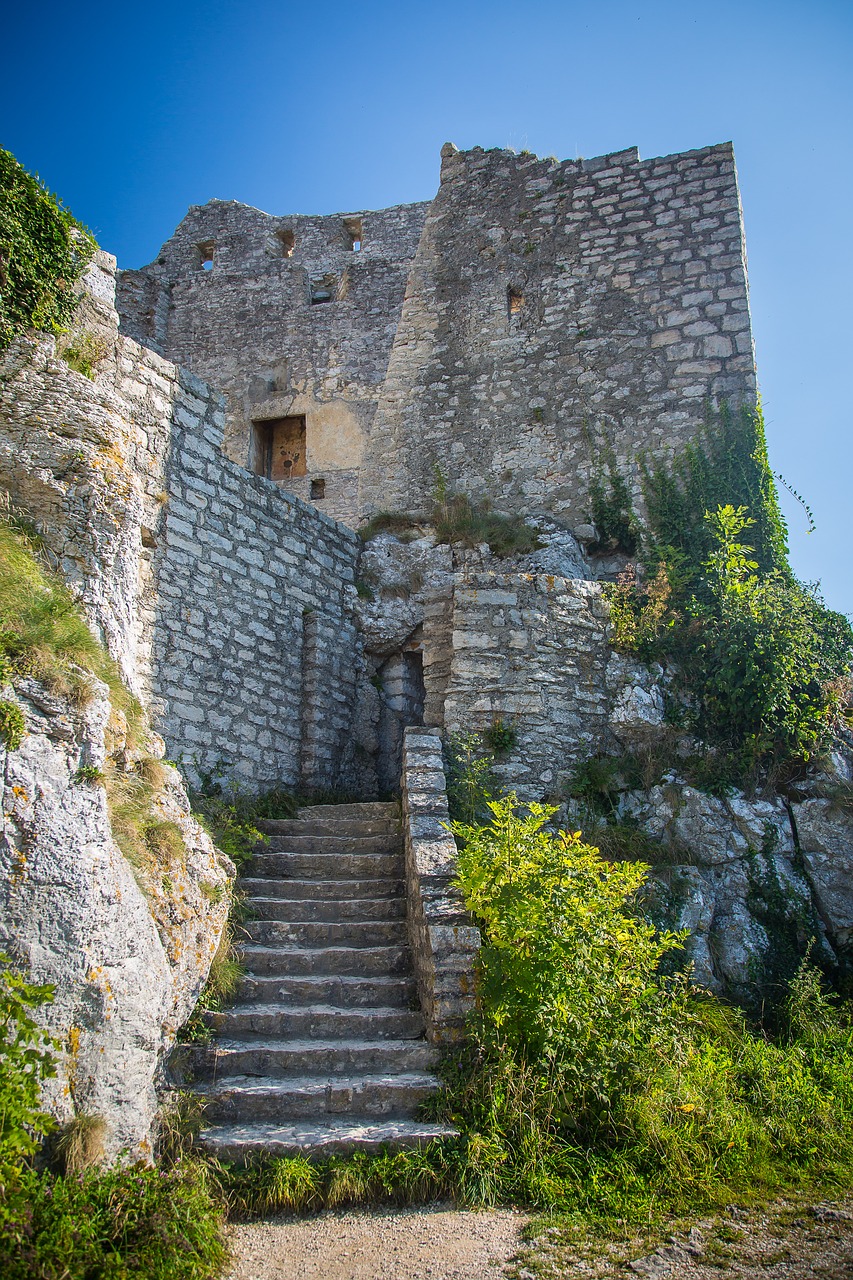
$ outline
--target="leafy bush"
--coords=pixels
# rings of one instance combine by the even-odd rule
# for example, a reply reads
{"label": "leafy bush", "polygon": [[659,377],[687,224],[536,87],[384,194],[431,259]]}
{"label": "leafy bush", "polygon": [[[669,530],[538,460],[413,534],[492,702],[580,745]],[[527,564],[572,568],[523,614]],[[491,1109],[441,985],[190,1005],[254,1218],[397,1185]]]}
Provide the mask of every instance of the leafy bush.
{"label": "leafy bush", "polygon": [[53,1129],[53,1121],[40,1107],[40,1091],[42,1081],[55,1075],[53,1052],[58,1046],[55,1040],[38,1025],[30,1012],[53,1000],[53,986],[29,983],[13,966],[10,958],[0,951],[0,1185],[16,1165],[36,1151],[39,1138]]}
{"label": "leafy bush", "polygon": [[513,750],[517,742],[517,734],[513,725],[504,721],[501,717],[497,717],[493,722],[483,733],[483,740],[490,752],[497,756],[504,755]]}
{"label": "leafy bush", "polygon": [[0,149],[0,351],[16,336],[31,329],[57,333],[69,322],[77,305],[78,295],[76,285],[97,248],[93,237],[36,178],[28,173],[8,151]]}
{"label": "leafy bush", "polygon": [[645,587],[626,574],[609,592],[617,645],[646,658],[673,659],[676,664],[675,694],[680,696],[670,709],[678,714],[682,725],[715,753],[706,763],[719,783],[753,784],[760,772],[778,774],[820,751],[843,712],[847,695],[843,678],[853,657],[853,629],[844,617],[827,609],[814,591],[801,585],[788,571],[774,567],[762,570],[759,555],[767,562],[770,552],[743,540],[762,530],[744,506],[726,505],[705,513],[703,523],[707,556],[696,572],[681,559],[680,587],[670,596],[666,566],[660,565],[655,582]]}
{"label": "leafy bush", "polygon": [[679,594],[688,594],[702,575],[702,567],[714,550],[713,534],[705,519],[706,513],[724,506],[745,507],[755,523],[752,539],[759,573],[787,570],[787,533],[768,460],[762,406],[734,411],[724,403],[717,411],[707,410],[705,429],[700,439],[688,445],[669,465],[644,468],[643,489],[649,524],[644,536],[644,559],[653,572],[662,561],[667,564],[673,589]]}
{"label": "leafy bush", "polygon": [[451,733],[444,743],[444,755],[449,811],[452,819],[462,822],[473,823],[487,819],[489,815],[488,805],[492,798],[497,786],[492,770],[495,762],[493,753],[484,750],[480,734]]}
{"label": "leafy bush", "polygon": [[20,746],[26,733],[26,722],[23,712],[17,703],[6,700],[0,700],[0,740],[5,746],[7,750],[17,750]]}
{"label": "leafy bush", "polygon": [[631,496],[626,482],[616,469],[613,457],[607,457],[607,474],[601,473],[590,484],[591,517],[597,533],[597,540],[588,547],[592,553],[612,553],[617,551],[634,556],[641,542],[641,528],[632,508]]}
{"label": "leafy bush", "polygon": [[625,1087],[640,1044],[646,1048],[672,1036],[671,1017],[680,1000],[653,980],[662,957],[682,943],[679,935],[658,933],[631,910],[644,879],[644,867],[630,863],[609,864],[576,833],[554,833],[544,828],[557,809],[533,803],[524,817],[513,794],[489,803],[491,820],[488,826],[453,825],[463,842],[457,872],[466,905],[481,925],[484,945],[480,954],[481,998],[489,1031],[503,1044],[532,1062],[558,1063],[567,1105],[580,1116],[591,1107],[608,1106],[616,1089]]}
{"label": "leafy bush", "polygon": [[759,577],[753,547],[740,539],[755,524],[744,508],[725,506],[706,516],[714,547],[704,566],[704,576],[687,606],[689,641],[682,644],[682,683],[695,698],[695,711],[691,717],[698,736],[738,759],[744,772],[762,763],[779,766],[792,759],[808,759],[819,747],[834,724],[838,703],[831,682],[848,668],[853,654],[853,630],[845,618],[826,609],[817,597],[782,570],[772,570]]}
{"label": "leafy bush", "polygon": [[97,367],[106,356],[108,348],[106,341],[96,335],[85,332],[77,332],[72,338],[62,341],[58,347],[58,353],[68,366],[91,380],[96,379]]}
{"label": "leafy bush", "polygon": [[471,1041],[444,1065],[447,1093],[437,1107],[463,1130],[459,1145],[450,1154],[458,1197],[488,1202],[512,1201],[636,1220],[714,1206],[799,1186],[849,1181],[853,1165],[853,1030],[848,1009],[823,993],[819,973],[805,960],[783,1000],[783,1035],[776,1041],[748,1027],[742,1014],[660,972],[661,963],[677,952],[678,936],[658,933],[636,916],[645,870],[637,865],[608,866],[575,835],[549,832],[544,825],[555,811],[533,805],[523,817],[510,797],[493,804],[487,828],[456,827],[463,839],[459,883],[485,934],[480,966],[480,1006]]}

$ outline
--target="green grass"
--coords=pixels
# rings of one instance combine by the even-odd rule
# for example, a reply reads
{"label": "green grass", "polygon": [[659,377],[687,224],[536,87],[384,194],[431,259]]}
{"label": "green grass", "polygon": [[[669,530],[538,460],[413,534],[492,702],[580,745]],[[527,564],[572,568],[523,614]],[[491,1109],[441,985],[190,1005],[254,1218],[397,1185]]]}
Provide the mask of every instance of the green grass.
{"label": "green grass", "polygon": [[0,1187],[0,1272],[6,1280],[137,1280],[210,1280],[220,1274],[227,1256],[222,1232],[223,1212],[204,1164],[194,1163],[165,1170],[145,1167],[63,1176],[24,1170]]}
{"label": "green grass", "polygon": [[42,558],[39,541],[21,518],[7,512],[0,522],[0,653],[8,676],[30,676],[44,683],[52,692],[82,706],[94,697],[93,676],[107,684],[112,705],[124,715],[132,735],[141,733],[142,713],[139,703],[126,689],[116,664],[90,630],[73,595]]}

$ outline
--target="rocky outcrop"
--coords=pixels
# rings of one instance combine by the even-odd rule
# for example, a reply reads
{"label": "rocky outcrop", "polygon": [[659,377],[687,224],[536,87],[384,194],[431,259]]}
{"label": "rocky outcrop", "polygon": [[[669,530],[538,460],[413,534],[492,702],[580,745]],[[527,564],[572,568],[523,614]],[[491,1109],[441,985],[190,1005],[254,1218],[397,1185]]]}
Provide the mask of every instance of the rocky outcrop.
{"label": "rocky outcrop", "polygon": [[853,856],[853,819],[842,808],[824,799],[810,799],[789,808],[780,798],[749,798],[738,791],[721,798],[704,793],[673,773],[648,791],[626,793],[619,802],[619,816],[653,839],[645,854],[653,864],[652,881],[658,886],[657,905],[671,926],[689,931],[685,952],[693,963],[695,980],[713,989],[746,992],[773,964],[781,946],[801,952],[813,938],[818,955],[829,961],[844,958],[853,930],[853,882],[849,873]]}
{"label": "rocky outcrop", "polygon": [[39,1015],[60,1043],[57,1076],[46,1085],[46,1105],[61,1123],[85,1114],[105,1121],[104,1157],[148,1158],[152,1151],[157,1104],[155,1084],[162,1057],[197,1001],[226,922],[233,868],[190,814],[186,793],[177,771],[165,765],[153,769],[158,781],[150,790],[150,831],[162,836],[143,863],[133,867],[113,838],[107,792],[97,773],[133,768],[121,724],[112,713],[104,685],[85,709],[77,709],[30,679],[3,693],[15,697],[26,717],[27,733],[18,750],[0,752],[3,823],[0,841],[0,946],[37,982],[55,985],[54,1002]]}

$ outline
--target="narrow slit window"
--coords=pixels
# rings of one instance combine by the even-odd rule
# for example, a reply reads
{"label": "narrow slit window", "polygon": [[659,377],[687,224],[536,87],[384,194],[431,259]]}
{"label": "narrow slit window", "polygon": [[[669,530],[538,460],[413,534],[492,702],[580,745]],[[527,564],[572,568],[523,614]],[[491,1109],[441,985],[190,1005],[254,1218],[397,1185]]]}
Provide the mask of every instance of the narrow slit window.
{"label": "narrow slit window", "polygon": [[510,317],[519,315],[524,310],[525,302],[523,293],[519,290],[510,287],[507,292],[507,301],[508,313]]}
{"label": "narrow slit window", "polygon": [[209,241],[198,245],[199,264],[202,270],[208,271],[212,270],[214,263],[215,242]]}
{"label": "narrow slit window", "polygon": [[326,496],[326,483],[324,478],[311,479],[310,488],[310,496],[312,500],[323,500]]}
{"label": "narrow slit window", "polygon": [[278,239],[281,246],[283,257],[288,258],[292,257],[295,245],[295,238],[293,230],[289,228],[280,228],[276,233]]}
{"label": "narrow slit window", "polygon": [[345,220],[344,227],[345,238],[351,252],[358,253],[362,251],[363,237],[362,224],[361,219],[354,218]]}

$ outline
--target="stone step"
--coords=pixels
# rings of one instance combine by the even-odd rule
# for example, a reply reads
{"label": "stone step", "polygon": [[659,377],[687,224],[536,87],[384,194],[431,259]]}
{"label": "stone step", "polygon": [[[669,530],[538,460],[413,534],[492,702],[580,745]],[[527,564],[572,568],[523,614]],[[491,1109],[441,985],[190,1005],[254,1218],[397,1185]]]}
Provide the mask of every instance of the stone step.
{"label": "stone step", "polygon": [[246,898],[246,905],[254,919],[272,921],[295,921],[340,922],[349,921],[398,920],[406,917],[406,899],[391,896],[350,900],[340,899],[329,899],[324,896],[311,899],[306,898],[272,897],[260,895]]}
{"label": "stone step", "polygon": [[394,1072],[419,1072],[431,1069],[437,1064],[438,1049],[421,1039],[383,1040],[348,1040],[276,1039],[249,1042],[222,1038],[196,1059],[201,1058],[197,1074],[221,1076],[238,1074],[269,1078],[276,1078],[311,1075],[370,1074]]}
{"label": "stone step", "polygon": [[389,819],[372,820],[326,819],[306,820],[302,819],[266,820],[255,824],[266,834],[277,838],[291,835],[353,837],[400,835],[400,817]]}
{"label": "stone step", "polygon": [[268,851],[256,855],[250,866],[252,878],[271,877],[277,878],[322,879],[403,878],[403,858],[401,853],[371,854],[357,854],[301,853],[274,851]]}
{"label": "stone step", "polygon": [[404,898],[405,889],[403,880],[398,878],[312,879],[263,877],[245,877],[240,880],[240,888],[251,899],[265,897],[299,899],[312,899],[320,896],[328,900],[353,901],[380,898]]}
{"label": "stone step", "polygon": [[364,1007],[349,1009],[328,1005],[319,1005],[288,1009],[277,1005],[241,1004],[224,1011],[206,1015],[206,1020],[218,1035],[235,1040],[286,1038],[291,1037],[304,1040],[327,1040],[352,1037],[358,1040],[402,1040],[415,1039],[424,1033],[422,1013],[400,1008]]}
{"label": "stone step", "polygon": [[307,1121],[289,1125],[266,1124],[218,1126],[205,1130],[200,1137],[201,1145],[221,1160],[240,1163],[260,1154],[279,1156],[302,1154],[310,1159],[321,1159],[331,1154],[353,1151],[378,1152],[384,1148],[397,1149],[416,1146],[438,1139],[456,1136],[458,1131],[450,1127],[406,1119],[395,1120],[390,1118],[379,1123],[368,1123],[348,1119],[334,1123],[311,1123]]}
{"label": "stone step", "polygon": [[309,1117],[321,1120],[325,1115],[358,1116],[413,1116],[418,1106],[441,1089],[439,1080],[431,1073],[408,1072],[396,1074],[380,1074],[357,1076],[297,1077],[287,1080],[260,1080],[247,1076],[220,1078],[203,1091],[205,1120],[224,1123],[273,1122]]}
{"label": "stone step", "polygon": [[350,947],[346,946],[320,947],[291,947],[286,950],[273,946],[242,944],[240,950],[243,961],[251,974],[285,976],[318,975],[326,977],[351,975],[361,977],[410,975],[412,966],[408,945]]}
{"label": "stone step", "polygon": [[411,1008],[416,1000],[416,987],[414,978],[408,975],[400,977],[383,975],[376,977],[363,977],[355,975],[260,976],[248,975],[242,977],[237,995],[243,1001],[257,1000],[261,1004],[275,1003],[297,1007],[312,1004],[327,1004],[347,1008],[369,1007],[373,1006]]}
{"label": "stone step", "polygon": [[346,855],[400,853],[402,846],[401,836],[397,830],[388,834],[364,836],[336,835],[271,835],[268,844],[263,846],[262,852],[266,853]]}
{"label": "stone step", "polygon": [[404,945],[407,939],[406,921],[402,920],[354,920],[339,922],[258,920],[247,920],[242,928],[251,940],[271,946],[305,948],[312,947],[323,948],[340,946],[369,948],[384,945]]}
{"label": "stone step", "polygon": [[373,801],[347,804],[324,804],[305,806],[298,810],[297,819],[302,820],[352,819],[357,820],[393,820],[400,821],[400,805],[398,801]]}

